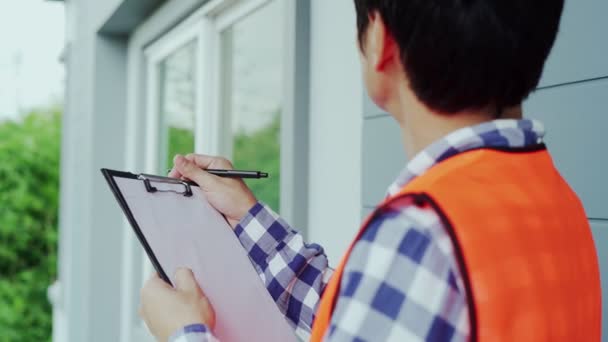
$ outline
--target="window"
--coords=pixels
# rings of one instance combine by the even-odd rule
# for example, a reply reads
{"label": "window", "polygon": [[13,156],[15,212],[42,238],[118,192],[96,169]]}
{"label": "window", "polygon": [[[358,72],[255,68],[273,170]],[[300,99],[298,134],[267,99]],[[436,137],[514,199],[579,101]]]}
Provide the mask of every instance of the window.
{"label": "window", "polygon": [[[258,198],[278,210],[282,201],[281,214],[304,229],[307,212],[308,71],[308,3],[285,0],[212,0],[194,12],[186,5],[175,2],[180,14],[163,6],[130,37],[129,48],[131,83],[130,88],[128,162],[132,171],[162,174],[171,166],[174,154],[192,152],[224,156],[233,160],[236,168],[261,170],[270,173],[269,179],[248,182]],[[148,258],[130,233],[131,228],[126,225],[125,272],[122,316],[121,341],[136,341],[151,340],[137,314],[137,293],[152,271]],[[176,25],[170,23],[189,12],[189,16]],[[296,69],[299,81],[294,83]]]}
{"label": "window", "polygon": [[262,170],[270,174],[270,179],[262,181],[252,180],[247,182],[258,199],[266,203],[276,210],[280,210],[280,135],[284,82],[283,74],[284,48],[283,30],[277,29],[276,24],[282,19],[284,1],[275,0],[231,25],[221,33],[222,89],[222,113],[224,120],[224,129],[226,149],[231,156],[235,167],[242,169]]}
{"label": "window", "polygon": [[148,64],[148,118],[146,172],[163,173],[172,166],[174,154],[194,152],[225,156],[233,161],[235,168],[257,170],[269,173],[269,179],[246,181],[256,196],[276,210],[280,210],[280,155],[281,121],[284,93],[284,30],[277,29],[277,23],[284,22],[285,0],[243,0],[229,2],[232,6],[222,7],[216,12],[211,10],[201,18],[194,16],[147,48]]}
{"label": "window", "polygon": [[183,154],[195,151],[197,136],[196,132],[200,114],[200,105],[198,100],[200,96],[200,76],[199,71],[201,67],[199,29],[191,26],[173,31],[147,50],[147,112],[145,136],[145,171],[154,174],[166,174],[167,170],[173,166],[173,156],[178,153]]}
{"label": "window", "polygon": [[159,101],[160,135],[159,157],[160,163],[158,171],[160,174],[173,167],[173,156],[177,154],[184,154],[194,151],[195,104],[196,78],[196,41],[191,41],[178,49],[159,63]]}

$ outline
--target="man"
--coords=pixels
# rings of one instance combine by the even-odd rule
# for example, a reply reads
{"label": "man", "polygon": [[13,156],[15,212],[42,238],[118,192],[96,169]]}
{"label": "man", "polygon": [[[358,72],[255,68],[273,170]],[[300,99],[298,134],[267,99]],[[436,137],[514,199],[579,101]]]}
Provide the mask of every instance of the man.
{"label": "man", "polygon": [[[594,245],[581,203],[556,170],[543,143],[544,128],[540,122],[522,119],[521,103],[536,86],[557,33],[563,5],[563,0],[355,0],[363,74],[369,95],[377,105],[391,114],[401,128],[405,147],[411,159],[388,192],[387,198],[365,223],[336,271],[331,270],[321,246],[305,244],[301,236],[256,199],[241,181],[219,178],[201,170],[209,168],[231,168],[229,161],[201,155],[177,156],[171,176],[192,178],[205,191],[211,204],[227,217],[272,297],[300,336],[311,334],[312,341],[449,341],[600,341],[600,292],[598,267]],[[154,276],[143,288],[141,313],[157,339],[177,341],[213,341],[214,311],[188,270],[179,270],[175,290]]]}

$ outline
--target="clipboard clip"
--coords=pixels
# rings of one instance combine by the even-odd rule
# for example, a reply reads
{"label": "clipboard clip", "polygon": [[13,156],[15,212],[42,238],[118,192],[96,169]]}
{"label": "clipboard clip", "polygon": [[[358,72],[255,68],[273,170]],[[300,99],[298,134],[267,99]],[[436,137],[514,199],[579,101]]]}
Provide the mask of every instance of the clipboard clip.
{"label": "clipboard clip", "polygon": [[[147,191],[151,193],[160,192],[171,192],[184,195],[185,197],[189,197],[193,196],[192,190],[190,184],[184,181],[177,179],[168,178],[145,174],[139,174],[138,179],[143,181],[145,187]],[[185,191],[169,190],[160,190],[152,185],[152,182],[168,184],[179,184],[185,187]]]}

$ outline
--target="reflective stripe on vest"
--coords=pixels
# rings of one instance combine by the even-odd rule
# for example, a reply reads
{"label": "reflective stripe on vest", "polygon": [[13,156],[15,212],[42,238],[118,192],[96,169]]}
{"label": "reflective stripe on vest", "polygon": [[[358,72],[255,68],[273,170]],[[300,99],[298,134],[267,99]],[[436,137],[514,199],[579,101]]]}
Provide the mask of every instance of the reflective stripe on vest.
{"label": "reflective stripe on vest", "polygon": [[407,205],[430,206],[438,212],[452,239],[467,293],[471,326],[471,339],[483,341],[599,341],[601,332],[601,295],[599,269],[595,247],[585,213],[580,201],[555,168],[548,152],[541,146],[538,150],[504,151],[482,149],[461,153],[438,164],[405,186],[399,194],[387,199],[366,221],[340,263],[324,292],[313,327],[311,341],[321,341],[329,327],[332,313],[338,296],[345,263],[353,247],[374,217],[386,210],[396,210]]}

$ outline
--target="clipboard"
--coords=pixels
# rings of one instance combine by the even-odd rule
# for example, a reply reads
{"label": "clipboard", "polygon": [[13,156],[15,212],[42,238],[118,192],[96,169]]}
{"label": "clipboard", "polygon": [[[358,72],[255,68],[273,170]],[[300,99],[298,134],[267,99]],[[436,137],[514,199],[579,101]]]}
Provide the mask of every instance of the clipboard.
{"label": "clipboard", "polygon": [[295,334],[262,282],[245,250],[224,217],[208,203],[203,192],[195,183],[166,177],[103,169],[102,173],[138,239],[160,277],[171,285],[176,268],[185,267],[192,269],[197,281],[213,306],[216,316],[215,336],[224,342],[237,341],[256,341],[283,342],[296,341]]}

